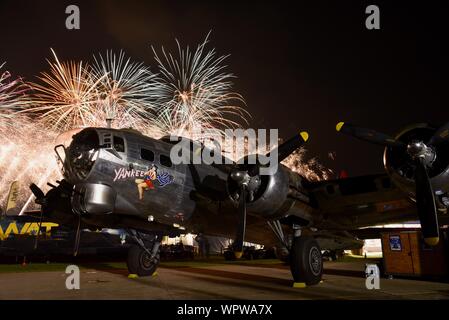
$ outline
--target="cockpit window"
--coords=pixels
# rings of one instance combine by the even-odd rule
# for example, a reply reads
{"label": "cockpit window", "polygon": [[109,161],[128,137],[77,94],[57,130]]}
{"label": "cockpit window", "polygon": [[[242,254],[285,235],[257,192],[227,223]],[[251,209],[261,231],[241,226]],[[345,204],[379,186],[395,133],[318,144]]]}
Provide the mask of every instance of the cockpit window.
{"label": "cockpit window", "polygon": [[113,136],[113,143],[114,149],[118,152],[125,152],[125,146],[124,139],[120,137],[116,136]]}
{"label": "cockpit window", "polygon": [[153,162],[154,160],[154,153],[150,150],[143,148],[141,148],[141,159]]}

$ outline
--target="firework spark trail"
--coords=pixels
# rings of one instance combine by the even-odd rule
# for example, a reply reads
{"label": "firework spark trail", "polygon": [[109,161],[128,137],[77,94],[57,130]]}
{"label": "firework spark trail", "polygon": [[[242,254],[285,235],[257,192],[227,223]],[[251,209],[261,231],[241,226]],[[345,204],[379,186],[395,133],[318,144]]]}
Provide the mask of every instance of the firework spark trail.
{"label": "firework spark trail", "polygon": [[[4,202],[9,192],[10,184],[16,179],[27,181],[31,180],[30,174],[32,169],[37,175],[40,171],[38,170],[34,171],[36,168],[26,167],[31,164],[43,154],[35,153],[36,147],[33,143],[38,135],[35,128],[30,126],[30,119],[24,115],[18,113],[23,109],[29,106],[30,100],[28,95],[29,87],[20,77],[13,79],[11,75],[7,70],[0,73],[0,178],[0,207]],[[22,188],[18,193],[23,193],[26,188]],[[4,65],[2,63],[0,70]]]}
{"label": "firework spark trail", "polygon": [[10,72],[6,70],[4,71],[1,70],[4,66],[5,63],[0,64],[0,136],[12,138],[11,134],[15,134],[20,125],[24,117],[16,117],[17,111],[28,106],[29,102],[28,95],[29,86],[25,84],[21,78],[12,79]]}
{"label": "firework spark trail", "polygon": [[83,64],[83,62],[60,62],[54,51],[52,50],[55,62],[51,62],[47,60],[50,66],[50,73],[44,72],[39,78],[44,84],[32,83],[31,85],[35,93],[32,100],[33,106],[24,110],[28,114],[33,114],[38,116],[45,126],[57,131],[63,131],[68,130],[74,127],[84,127],[89,125],[91,112],[97,101],[95,86],[89,79],[88,65]]}
{"label": "firework spark trail", "polygon": [[[174,133],[178,135],[188,136],[196,140],[203,138],[210,131],[215,134],[218,128],[240,127],[239,123],[229,118],[233,116],[245,121],[246,110],[229,104],[236,100],[243,102],[241,95],[229,92],[233,84],[228,80],[234,76],[222,71],[225,56],[216,58],[214,50],[204,53],[204,48],[207,42],[207,38],[193,54],[187,49],[183,51],[178,43],[179,61],[163,50],[167,65],[162,62],[156,54],[155,58],[159,65],[161,77],[154,75],[141,63],[131,63],[130,59],[126,59],[122,51],[118,56],[109,51],[105,56],[94,57],[95,62],[92,68],[80,63],[61,63],[53,51],[55,62],[50,64],[51,72],[42,74],[41,79],[44,84],[32,84],[37,93],[32,101],[36,106],[26,110],[27,114],[36,113],[45,124],[55,129],[61,131],[76,127],[97,126],[105,126],[107,120],[113,118],[115,128],[132,127],[156,138]],[[204,128],[199,137],[191,137],[194,126]]]}
{"label": "firework spark trail", "polygon": [[97,83],[96,89],[99,103],[98,102],[97,111],[93,116],[104,125],[108,119],[114,119],[114,127],[121,128],[132,127],[136,129],[143,130],[152,125],[152,119],[154,118],[155,102],[160,95],[160,86],[157,80],[157,76],[141,63],[134,63],[130,62],[130,58],[126,59],[122,51],[117,55],[111,51],[107,51],[105,59],[101,54],[98,58],[94,56],[95,63],[92,68],[92,81]]}
{"label": "firework spark trail", "polygon": [[318,162],[316,158],[306,160],[306,148],[302,147],[294,152],[281,163],[286,166],[292,170],[292,171],[297,173],[304,177],[310,181],[315,181],[326,180],[330,179],[333,175],[332,170],[326,168]]}
{"label": "firework spark trail", "polygon": [[0,203],[3,204],[7,196],[10,184],[15,180],[19,181],[19,205],[23,204],[23,200],[29,195],[28,185],[36,180],[36,177],[40,177],[45,171],[50,170],[54,173],[56,178],[58,173],[56,163],[53,155],[51,139],[40,139],[33,133],[19,136],[16,140],[22,140],[15,144],[5,146],[10,150],[2,154],[6,155],[2,159],[0,166],[1,183],[0,184]]}
{"label": "firework spark trail", "polygon": [[19,78],[12,80],[10,72],[6,70],[2,72],[1,70],[6,63],[2,63],[0,66],[0,106],[5,110],[11,111],[16,108],[22,107],[27,101],[26,94],[29,89],[29,87],[25,84],[21,78]]}
{"label": "firework spark trail", "polygon": [[41,120],[55,130],[61,132],[75,128],[90,127],[104,127],[109,119],[115,128],[127,128],[131,127],[142,130],[152,124],[154,106],[153,102],[159,95],[160,86],[156,80],[156,75],[152,74],[148,68],[141,63],[134,63],[121,52],[117,55],[112,52],[107,52],[105,58],[101,55],[95,57],[93,66],[79,62],[60,62],[54,51],[52,50],[55,62],[49,62],[51,71],[42,73],[40,79],[43,84],[34,83],[32,86],[36,93],[32,101],[35,106],[26,110],[27,115],[33,113],[39,116]]}
{"label": "firework spark trail", "polygon": [[97,88],[98,83],[102,80],[102,76],[92,81],[92,75],[90,66],[82,62],[60,62],[54,51],[52,50],[55,62],[51,62],[47,60],[50,65],[50,73],[45,72],[41,74],[40,79],[44,84],[32,83],[32,87],[36,93],[34,95],[32,101],[34,106],[23,111],[32,116],[38,116],[44,125],[56,131],[61,132],[75,128],[93,126],[104,126],[104,123],[100,123],[96,116],[99,102],[100,100]]}
{"label": "firework spark trail", "polygon": [[203,43],[199,45],[193,54],[188,48],[182,49],[180,44],[177,40],[178,56],[174,57],[171,53],[167,53],[162,46],[162,53],[160,57],[152,46],[154,57],[160,70],[161,94],[159,100],[158,117],[156,122],[164,133],[184,136],[197,140],[192,134],[193,128],[198,125],[206,129],[221,129],[220,133],[224,135],[223,129],[241,127],[241,122],[247,123],[246,118],[249,114],[245,109],[234,104],[245,104],[242,96],[231,91],[233,74],[223,71],[226,67],[223,63],[227,56],[221,56],[217,57],[214,49],[206,52],[205,47],[208,41],[209,34]]}
{"label": "firework spark trail", "polygon": [[[53,151],[54,139],[55,135],[47,130],[45,130],[29,120],[26,122],[22,123],[22,129],[11,141],[7,141],[4,136],[0,136],[0,153],[2,156],[0,162],[0,174],[1,178],[0,189],[0,204],[3,205],[6,199],[10,185],[16,179],[19,183],[19,188],[18,207],[22,206],[31,193],[28,187],[30,184],[43,176],[51,176],[51,179],[56,179],[60,177]],[[34,209],[34,204],[31,205]]]}

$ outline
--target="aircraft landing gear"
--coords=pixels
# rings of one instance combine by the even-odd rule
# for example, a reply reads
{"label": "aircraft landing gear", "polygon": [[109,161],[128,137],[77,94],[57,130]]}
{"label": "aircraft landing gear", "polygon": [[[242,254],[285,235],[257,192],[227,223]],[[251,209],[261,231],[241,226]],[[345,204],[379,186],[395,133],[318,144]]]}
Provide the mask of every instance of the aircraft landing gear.
{"label": "aircraft landing gear", "polygon": [[322,280],[323,266],[321,250],[316,240],[310,236],[302,235],[302,230],[300,225],[293,225],[293,239],[290,241],[284,234],[282,226],[279,220],[276,220],[267,222],[279,240],[284,252],[284,260],[289,262],[292,275],[294,279],[295,283],[304,283],[307,285],[314,285],[319,283]]}
{"label": "aircraft landing gear", "polygon": [[159,249],[160,249],[161,242],[157,236],[155,236],[148,246],[144,241],[143,237],[136,231],[132,230],[130,233],[132,238],[135,240],[136,244],[131,246],[128,252],[127,264],[128,270],[130,274],[135,274],[139,276],[149,276],[153,275],[159,265],[160,259]]}
{"label": "aircraft landing gear", "polygon": [[294,237],[290,253],[290,264],[291,272],[295,282],[305,283],[307,285],[313,285],[317,284],[321,281],[323,270],[323,265],[321,251],[317,242],[313,237],[303,236]]}

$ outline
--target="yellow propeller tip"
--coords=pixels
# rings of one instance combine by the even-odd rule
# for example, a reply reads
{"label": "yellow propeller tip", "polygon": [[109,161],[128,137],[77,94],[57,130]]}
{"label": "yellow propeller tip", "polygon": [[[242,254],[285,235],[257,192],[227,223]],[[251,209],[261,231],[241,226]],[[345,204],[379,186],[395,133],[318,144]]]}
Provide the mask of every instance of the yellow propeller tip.
{"label": "yellow propeller tip", "polygon": [[303,131],[299,133],[301,134],[300,135],[301,137],[304,141],[305,142],[307,142],[309,138],[309,136],[308,132],[304,131]]}
{"label": "yellow propeller tip", "polygon": [[434,246],[438,244],[439,242],[439,237],[433,237],[431,238],[425,238],[424,240],[426,244],[430,246]]}
{"label": "yellow propeller tip", "polygon": [[344,125],[346,123],[342,122],[339,122],[336,126],[336,131],[339,132]]}

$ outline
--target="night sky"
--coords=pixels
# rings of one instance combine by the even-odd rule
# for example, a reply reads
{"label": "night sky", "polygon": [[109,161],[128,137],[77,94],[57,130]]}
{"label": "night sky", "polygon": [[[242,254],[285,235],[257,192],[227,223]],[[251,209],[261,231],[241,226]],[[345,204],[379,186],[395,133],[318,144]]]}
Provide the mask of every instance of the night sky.
{"label": "night sky", "polygon": [[[449,120],[448,81],[448,52],[449,30],[447,18],[449,11],[448,1],[416,4],[404,1],[394,1],[395,5],[378,1],[242,1],[20,1],[0,1],[0,61],[7,61],[7,69],[30,80],[48,68],[45,59],[50,57],[50,47],[54,48],[61,60],[76,59],[91,60],[92,55],[110,49],[122,49],[135,60],[154,66],[150,45],[175,50],[175,38],[192,47],[203,41],[208,32],[212,30],[209,48],[215,47],[219,54],[230,54],[227,70],[235,74],[235,90],[243,95],[252,116],[250,126],[254,128],[279,128],[281,137],[286,138],[302,128],[310,132],[311,138],[308,148],[310,156],[316,156],[325,165],[337,171],[344,168],[351,176],[382,172],[382,148],[335,133],[335,124],[342,120],[393,134],[403,126],[416,122],[429,122],[439,125]],[[65,7],[70,4],[79,5],[81,13],[81,30],[67,30],[65,26]],[[380,7],[381,30],[366,30],[365,25],[365,9],[371,3]],[[328,159],[328,152],[336,152],[336,160]]]}

